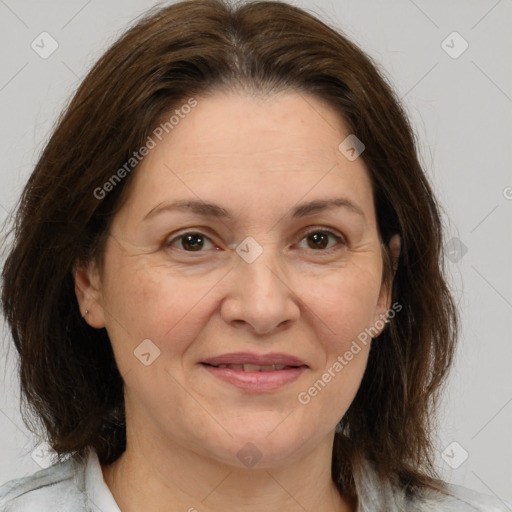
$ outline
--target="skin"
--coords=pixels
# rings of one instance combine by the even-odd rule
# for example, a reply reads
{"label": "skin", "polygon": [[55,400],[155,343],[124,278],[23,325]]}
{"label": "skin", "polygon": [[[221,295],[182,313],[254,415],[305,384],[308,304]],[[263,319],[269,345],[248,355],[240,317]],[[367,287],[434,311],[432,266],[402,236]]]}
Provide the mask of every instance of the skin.
{"label": "skin", "polygon": [[[124,383],[127,420],[127,450],[113,465],[102,467],[104,479],[123,512],[167,510],[171,502],[174,510],[302,511],[307,510],[350,511],[356,506],[338,493],[330,475],[334,429],[356,395],[366,366],[370,344],[365,345],[307,405],[297,399],[348,350],[356,336],[383,318],[390,307],[390,289],[381,286],[383,263],[369,176],[362,157],[350,162],[337,147],[351,133],[334,110],[313,96],[287,92],[264,97],[220,92],[198,99],[198,105],[149,153],[137,169],[127,202],[114,218],[101,272],[95,262],[75,269],[76,294],[85,319],[94,328],[106,327]],[[310,366],[297,380],[271,393],[248,393],[214,377],[198,363],[208,357],[239,351],[260,353],[283,352],[296,356]],[[233,213],[233,221],[205,218],[186,212],[162,212],[143,222],[144,215],[162,202],[197,198],[220,205]],[[362,210],[364,217],[344,208],[329,210],[294,220],[289,214],[298,203],[336,197],[348,198]],[[250,235],[264,251],[251,264],[243,260],[234,249]],[[133,353],[146,338],[160,349],[160,355],[146,367]],[[250,441],[261,457],[253,467],[246,467],[236,453]],[[206,237],[199,252],[191,250],[177,234],[200,232]],[[319,250],[310,235],[327,230],[343,237],[340,242],[330,235]],[[399,257],[399,236],[389,242],[393,258]]]}

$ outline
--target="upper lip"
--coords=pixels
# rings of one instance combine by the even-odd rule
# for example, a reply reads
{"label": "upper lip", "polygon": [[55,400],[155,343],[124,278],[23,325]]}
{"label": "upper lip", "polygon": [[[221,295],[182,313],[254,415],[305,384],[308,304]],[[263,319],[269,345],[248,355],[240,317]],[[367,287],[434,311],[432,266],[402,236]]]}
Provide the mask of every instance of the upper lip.
{"label": "upper lip", "polygon": [[293,366],[297,367],[304,366],[308,366],[303,361],[294,356],[283,353],[257,354],[245,352],[247,353],[240,352],[220,355],[203,360],[201,363],[207,364],[215,366],[233,364],[250,364],[262,366],[277,365]]}

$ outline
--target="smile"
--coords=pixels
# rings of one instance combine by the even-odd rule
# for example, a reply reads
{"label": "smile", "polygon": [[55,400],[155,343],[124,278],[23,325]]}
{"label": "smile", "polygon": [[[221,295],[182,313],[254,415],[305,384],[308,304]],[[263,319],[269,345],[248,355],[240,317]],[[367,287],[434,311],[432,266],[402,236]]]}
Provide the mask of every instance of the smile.
{"label": "smile", "polygon": [[309,367],[305,365],[299,367],[280,365],[231,364],[223,364],[216,366],[203,363],[199,365],[206,370],[216,380],[237,388],[247,393],[272,393],[284,388],[288,385],[297,380]]}
{"label": "smile", "polygon": [[297,367],[276,364],[272,365],[266,365],[244,364],[222,364],[220,365],[211,365],[217,368],[228,368],[234,370],[242,370],[245,372],[267,372],[279,370],[283,370]]}

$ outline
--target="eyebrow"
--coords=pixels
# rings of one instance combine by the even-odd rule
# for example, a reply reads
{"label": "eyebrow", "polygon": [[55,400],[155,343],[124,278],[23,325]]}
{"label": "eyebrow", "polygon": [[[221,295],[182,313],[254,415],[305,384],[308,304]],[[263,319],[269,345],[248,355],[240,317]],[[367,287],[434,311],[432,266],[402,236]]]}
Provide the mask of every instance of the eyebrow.
{"label": "eyebrow", "polygon": [[[161,203],[157,205],[144,216],[143,221],[144,221],[164,211],[189,211],[199,216],[220,219],[233,220],[233,215],[226,209],[218,205],[197,200],[178,200],[170,203]],[[291,217],[295,219],[309,216],[329,210],[340,208],[344,208],[365,218],[365,215],[361,208],[347,198],[334,198],[330,199],[319,199],[297,205],[292,211]]]}

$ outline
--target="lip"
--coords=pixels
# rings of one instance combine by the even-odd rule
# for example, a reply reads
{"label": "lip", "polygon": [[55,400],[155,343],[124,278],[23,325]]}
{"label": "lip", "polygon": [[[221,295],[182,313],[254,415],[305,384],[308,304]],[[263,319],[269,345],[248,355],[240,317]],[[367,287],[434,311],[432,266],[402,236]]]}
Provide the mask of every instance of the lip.
{"label": "lip", "polygon": [[[201,366],[213,376],[238,388],[246,392],[253,393],[270,393],[277,390],[298,379],[310,366],[294,356],[282,353],[274,353],[262,355],[250,353],[232,353],[218,356],[207,359],[201,362]],[[263,366],[272,365],[278,365],[293,366],[293,368],[288,368],[280,370],[266,371],[247,371],[229,368],[219,368],[212,365],[224,365],[227,364],[251,364]]]}
{"label": "lip", "polygon": [[281,353],[258,354],[246,352],[240,352],[238,353],[233,353],[225,354],[206,359],[200,363],[216,366],[223,364],[251,364],[263,366],[276,364],[279,365],[294,366],[298,367],[303,366],[307,366],[307,364],[296,357],[288,354]]}

